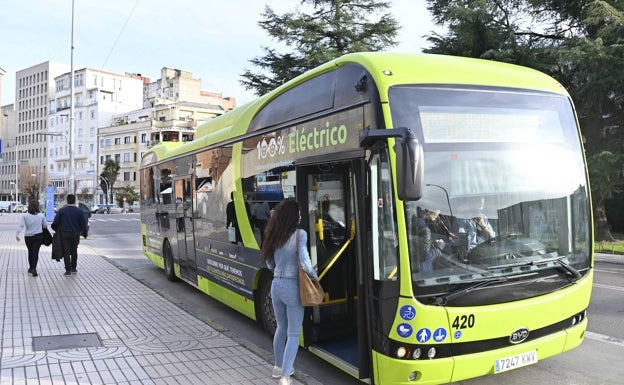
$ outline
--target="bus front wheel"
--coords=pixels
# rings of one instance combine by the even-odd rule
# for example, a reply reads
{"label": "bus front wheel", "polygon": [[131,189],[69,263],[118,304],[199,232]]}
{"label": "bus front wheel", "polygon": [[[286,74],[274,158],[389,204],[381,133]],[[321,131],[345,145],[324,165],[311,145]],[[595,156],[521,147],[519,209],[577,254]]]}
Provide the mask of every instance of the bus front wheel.
{"label": "bus front wheel", "polygon": [[259,306],[258,308],[260,321],[265,330],[273,337],[277,326],[272,304],[271,291],[271,286],[272,280],[269,274],[265,274],[260,283],[259,290]]}
{"label": "bus front wheel", "polygon": [[175,272],[174,268],[173,255],[169,242],[165,242],[163,250],[164,264],[164,268],[166,276],[169,281],[175,281],[176,279]]}

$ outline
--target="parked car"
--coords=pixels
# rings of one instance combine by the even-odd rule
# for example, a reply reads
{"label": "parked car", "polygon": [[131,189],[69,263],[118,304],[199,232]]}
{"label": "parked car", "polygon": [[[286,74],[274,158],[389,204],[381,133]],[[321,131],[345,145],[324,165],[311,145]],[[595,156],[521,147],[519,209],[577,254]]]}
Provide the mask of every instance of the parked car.
{"label": "parked car", "polygon": [[91,207],[91,213],[94,214],[92,213],[97,213],[97,210],[104,205],[97,204],[93,204]]}
{"label": "parked car", "polygon": [[111,204],[108,205],[100,205],[96,211],[95,212],[100,214],[105,213],[109,214],[108,213],[112,214],[121,213],[123,212],[123,209],[117,205]]}
{"label": "parked car", "polygon": [[[91,215],[92,211],[90,206],[82,202],[79,202],[79,206],[83,211],[88,221],[91,217]],[[54,208],[55,213],[57,213],[60,209],[66,205],[65,201]]]}
{"label": "parked car", "polygon": [[27,206],[21,203],[15,203],[17,204],[13,205],[12,211],[18,213],[23,213],[27,212]]}
{"label": "parked car", "polygon": [[13,201],[0,201],[0,212],[14,212],[14,209],[17,202]]}
{"label": "parked car", "polygon": [[116,214],[125,212],[123,208],[116,205],[110,205],[109,213],[112,214]]}

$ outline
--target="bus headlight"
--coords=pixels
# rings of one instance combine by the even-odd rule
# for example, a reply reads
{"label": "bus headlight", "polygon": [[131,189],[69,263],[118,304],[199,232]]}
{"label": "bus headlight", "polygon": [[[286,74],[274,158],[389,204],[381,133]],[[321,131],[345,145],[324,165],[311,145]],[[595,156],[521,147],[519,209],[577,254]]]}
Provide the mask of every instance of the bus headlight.
{"label": "bus headlight", "polygon": [[427,354],[428,358],[432,359],[435,358],[437,351],[435,347],[431,347],[428,351]]}
{"label": "bus headlight", "polygon": [[404,347],[399,347],[398,349],[397,347],[396,356],[399,358],[405,358],[405,357],[408,353],[407,349]]}
{"label": "bus headlight", "polygon": [[413,359],[419,359],[421,356],[422,352],[421,348],[416,348],[413,353],[412,356]]}

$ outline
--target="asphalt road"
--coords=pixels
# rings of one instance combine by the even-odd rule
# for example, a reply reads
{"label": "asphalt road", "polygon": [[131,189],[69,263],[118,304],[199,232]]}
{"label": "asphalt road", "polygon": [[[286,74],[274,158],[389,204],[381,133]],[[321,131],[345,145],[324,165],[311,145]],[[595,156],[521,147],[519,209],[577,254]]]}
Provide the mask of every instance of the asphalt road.
{"label": "asphalt road", "polygon": [[[583,344],[574,350],[527,367],[496,375],[455,383],[457,385],[497,385],[503,383],[511,385],[540,384],[559,385],[590,385],[621,384],[624,378],[624,366],[619,363],[624,354],[624,329],[621,325],[624,314],[624,264],[598,261],[596,265],[594,289],[589,311],[589,327]],[[184,283],[167,281],[163,271],[155,266],[142,255],[138,214],[95,214],[92,219],[89,239],[83,241],[98,250],[114,264],[185,310],[265,357],[272,357],[271,340],[258,324]],[[309,384],[336,385],[353,385],[361,383],[313,355],[301,349],[296,364],[299,380]]]}

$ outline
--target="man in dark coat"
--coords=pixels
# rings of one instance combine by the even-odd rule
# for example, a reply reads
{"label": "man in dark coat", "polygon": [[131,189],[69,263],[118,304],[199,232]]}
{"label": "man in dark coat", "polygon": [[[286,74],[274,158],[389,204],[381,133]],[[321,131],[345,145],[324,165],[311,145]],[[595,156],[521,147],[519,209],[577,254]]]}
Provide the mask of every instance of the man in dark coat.
{"label": "man in dark coat", "polygon": [[77,249],[81,234],[86,240],[88,233],[88,226],[87,219],[81,209],[76,206],[76,197],[72,194],[67,194],[67,205],[60,209],[57,213],[51,226],[53,230],[61,234],[63,249],[63,254],[65,266],[65,276],[69,276],[73,273],[77,273],[77,257],[78,259]]}

